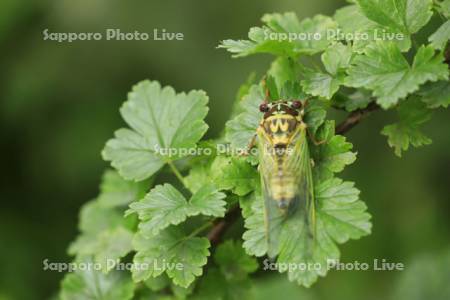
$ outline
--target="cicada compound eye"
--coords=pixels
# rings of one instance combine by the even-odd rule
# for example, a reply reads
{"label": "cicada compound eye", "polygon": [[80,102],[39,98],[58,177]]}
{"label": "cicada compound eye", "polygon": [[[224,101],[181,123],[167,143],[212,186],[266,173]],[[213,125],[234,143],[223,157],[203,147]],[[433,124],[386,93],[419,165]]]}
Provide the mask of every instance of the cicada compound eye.
{"label": "cicada compound eye", "polygon": [[302,105],[301,101],[295,100],[297,101],[293,101],[291,105],[292,108],[295,109],[299,109],[303,106]]}
{"label": "cicada compound eye", "polygon": [[269,111],[269,106],[267,102],[262,102],[264,103],[260,104],[259,108],[260,112],[265,112]]}

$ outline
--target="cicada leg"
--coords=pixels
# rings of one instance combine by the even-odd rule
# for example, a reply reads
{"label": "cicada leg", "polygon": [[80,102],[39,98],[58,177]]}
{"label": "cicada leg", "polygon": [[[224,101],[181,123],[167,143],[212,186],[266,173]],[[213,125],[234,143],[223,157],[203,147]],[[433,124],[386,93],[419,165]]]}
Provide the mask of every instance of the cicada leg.
{"label": "cicada leg", "polygon": [[310,139],[314,144],[316,146],[322,145],[322,144],[326,143],[326,139],[319,141],[317,141],[312,133],[307,128],[308,135]]}
{"label": "cicada leg", "polygon": [[251,150],[255,145],[256,143],[257,134],[255,133],[251,139],[248,145],[247,146],[247,147],[243,153],[241,153],[241,156],[248,156]]}

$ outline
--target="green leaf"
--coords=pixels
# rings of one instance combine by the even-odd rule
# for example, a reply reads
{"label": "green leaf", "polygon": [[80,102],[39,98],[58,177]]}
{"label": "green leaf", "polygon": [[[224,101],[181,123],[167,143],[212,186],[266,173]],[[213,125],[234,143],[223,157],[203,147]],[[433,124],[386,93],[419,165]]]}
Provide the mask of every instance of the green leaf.
{"label": "green leaf", "polygon": [[321,72],[316,72],[311,70],[307,70],[304,74],[305,79],[301,81],[302,87],[304,88],[305,92],[311,95],[325,98],[330,99],[338,91],[340,86],[343,82],[343,81],[335,78],[334,79],[332,75]]}
{"label": "green leaf", "polygon": [[336,39],[342,39],[352,43],[353,50],[360,53],[364,52],[365,48],[376,40],[382,39],[389,40],[397,44],[402,51],[408,51],[411,46],[411,41],[409,36],[400,31],[377,23],[369,19],[364,15],[359,6],[355,5],[349,5],[337,10],[335,14],[334,18],[339,25],[339,31],[336,32]]}
{"label": "green leaf", "polygon": [[206,184],[211,184],[212,180],[210,176],[211,163],[207,163],[203,162],[204,163],[199,163],[192,166],[192,167],[189,171],[188,175],[184,177],[184,181],[187,187],[192,193],[196,193],[200,188]]}
{"label": "green leaf", "polygon": [[300,54],[314,54],[322,51],[326,49],[330,42],[327,38],[327,30],[331,30],[336,28],[336,24],[331,18],[320,15],[316,16],[312,19],[305,19],[300,22],[294,13],[287,13],[283,14],[268,14],[263,16],[262,20],[265,26],[251,28],[248,35],[249,40],[224,40],[218,48],[224,48],[235,55],[233,57],[240,57],[258,53],[268,53],[281,56],[289,56],[294,57]]}
{"label": "green leaf", "polygon": [[97,200],[102,206],[109,207],[126,206],[131,203],[143,197],[145,193],[149,187],[149,181],[137,182],[139,183],[124,180],[118,173],[112,170],[107,170],[103,175],[102,182],[100,186],[100,194]]}
{"label": "green leaf", "polygon": [[329,178],[333,176],[333,174],[343,171],[346,165],[352,164],[356,159],[356,153],[351,152],[353,145],[346,141],[346,137],[339,135],[335,135],[335,130],[334,121],[327,121],[322,128],[317,132],[316,137],[319,141],[325,141],[321,145],[317,146],[312,149],[312,154],[315,166],[313,171],[317,178]]}
{"label": "green leaf", "polygon": [[316,234],[314,243],[309,234],[309,230],[305,226],[305,221],[300,218],[291,218],[285,221],[280,230],[280,237],[281,250],[277,262],[280,263],[308,263],[321,265],[318,269],[312,268],[304,270],[298,270],[288,273],[289,280],[294,281],[300,284],[308,287],[317,280],[318,276],[324,276],[327,271],[328,260],[338,259],[340,254],[338,249],[335,243],[343,243],[350,239],[356,239],[369,234],[371,229],[370,216],[366,211],[366,205],[358,199],[359,191],[353,187],[353,183],[345,182],[337,178],[333,178],[315,185],[315,191],[317,207],[316,216]]}
{"label": "green leaf", "polygon": [[408,150],[410,144],[416,147],[430,144],[432,141],[420,131],[420,126],[431,118],[431,113],[423,102],[416,98],[412,98],[404,101],[397,109],[399,120],[397,123],[385,126],[381,133],[388,137],[388,143],[390,147],[393,147],[397,156],[401,157],[402,151]]}
{"label": "green leaf", "polygon": [[340,85],[344,83],[344,74],[341,72],[349,66],[352,55],[352,51],[350,46],[346,46],[340,43],[336,44],[332,45],[323,53],[321,58],[325,68],[328,73],[326,73],[309,69],[305,69],[303,74],[305,78],[301,83],[306,93],[316,96],[322,97],[330,100],[339,89]]}
{"label": "green leaf", "polygon": [[286,221],[281,230],[281,239],[282,247],[277,262],[281,264],[284,263],[304,263],[319,264],[320,268],[293,271],[288,273],[288,278],[291,280],[308,287],[317,280],[317,276],[324,276],[327,271],[327,266],[328,260],[339,259],[339,251],[334,242],[341,243],[346,242],[349,238],[356,239],[361,237],[370,233],[371,226],[369,221],[370,217],[365,211],[366,207],[358,198],[359,191],[353,187],[353,183],[344,183],[340,180],[335,178],[316,185],[315,190],[317,206],[316,220],[316,235],[314,243],[308,233],[305,223],[301,218],[291,219]]}
{"label": "green leaf", "polygon": [[[210,244],[206,238],[194,237],[187,237],[183,230],[177,227],[172,226],[160,232],[158,235],[147,238],[138,232],[133,242],[134,247],[137,252],[134,258],[135,267],[132,271],[134,281],[140,281],[159,276],[164,272],[169,276],[175,284],[183,287],[187,287],[194,281],[195,277],[202,275],[202,266],[206,265]],[[138,268],[146,264],[147,268]]]}
{"label": "green leaf", "polygon": [[190,167],[188,175],[184,177],[184,182],[187,188],[193,193],[197,192],[198,190],[206,184],[212,184],[213,181],[211,180],[210,173],[211,165],[214,160],[221,151],[226,151],[223,142],[219,141],[214,141],[211,140],[207,141],[201,141],[199,144],[199,148],[203,149],[203,155],[192,158],[189,163]]}
{"label": "green leaf", "polygon": [[125,181],[114,171],[109,170],[104,173],[101,185],[101,192],[97,200],[91,201],[85,204],[81,209],[79,227],[81,233],[70,245],[68,252],[71,255],[92,257],[96,263],[100,264],[104,272],[109,272],[120,259],[125,256],[132,250],[131,243],[133,234],[130,230],[130,226],[129,219],[123,218],[123,206],[143,195],[148,183],[144,182],[137,183]]}
{"label": "green leaf", "polygon": [[121,129],[115,132],[115,138],[108,141],[102,153],[104,159],[109,161],[119,172],[124,179],[138,181],[148,178],[156,172],[164,165],[165,161],[179,158],[185,155],[187,151],[180,151],[180,149],[189,149],[193,148],[206,131],[207,127],[203,120],[208,110],[207,106],[208,98],[203,91],[192,91],[187,94],[183,93],[176,94],[172,87],[168,86],[163,88],[155,81],[142,81],[133,87],[120,111],[123,118],[132,129]]}
{"label": "green leaf", "polygon": [[218,246],[214,255],[214,260],[216,264],[220,266],[221,271],[227,280],[240,280],[244,279],[251,273],[255,272],[258,268],[258,263],[256,259],[251,257],[246,254],[241,242],[236,242],[232,240],[228,240]]}
{"label": "green leaf", "polygon": [[371,230],[370,215],[366,212],[367,208],[364,202],[359,200],[360,191],[354,187],[354,182],[344,182],[340,179],[334,178],[323,182],[315,188],[316,200],[319,205],[318,210],[326,231],[337,243],[344,243],[351,239],[358,239],[369,234]]}
{"label": "green leaf", "polygon": [[265,93],[267,89],[268,90],[269,96],[269,98],[263,100],[274,101],[280,99],[279,92],[279,87],[275,78],[270,75],[266,77],[265,82],[264,91]]}
{"label": "green leaf", "polygon": [[450,81],[440,81],[438,82],[428,83],[424,85],[418,93],[421,97],[421,100],[426,103],[428,108],[437,108],[441,106],[447,108],[450,104]]}
{"label": "green leaf", "polygon": [[330,74],[335,76],[341,71],[346,69],[350,64],[352,56],[352,51],[351,47],[347,45],[343,45],[342,43],[337,43],[332,45],[323,53],[321,58],[326,70]]}
{"label": "green leaf", "polygon": [[218,268],[210,267],[201,279],[198,285],[197,293],[191,298],[197,300],[209,300],[213,299],[217,300],[226,299],[255,299],[254,291],[251,280],[247,278],[240,280],[228,280]]}
{"label": "green leaf", "polygon": [[99,250],[98,240],[99,236],[106,232],[123,225],[124,221],[120,213],[116,210],[102,207],[99,202],[94,200],[87,203],[81,208],[79,226],[81,233],[69,247],[68,252],[71,255],[92,255],[98,252]]}
{"label": "green leaf", "polygon": [[317,15],[311,19],[307,18],[299,22],[297,16],[291,12],[292,13],[278,14],[267,14],[263,16],[262,20],[273,32],[280,33],[294,33],[306,35],[306,38],[296,38],[294,41],[294,49],[297,53],[314,54],[323,51],[328,46],[330,42],[326,37],[327,30],[335,29],[336,25],[332,18],[321,15]]}
{"label": "green leaf", "polygon": [[[279,236],[279,246],[274,248],[280,249],[277,260],[279,266],[296,264],[315,265],[319,267],[291,270],[288,274],[289,281],[295,281],[299,284],[309,287],[317,280],[318,276],[324,276],[327,272],[328,260],[338,260],[340,255],[336,243],[343,243],[351,239],[357,239],[370,233],[371,229],[370,216],[366,211],[366,206],[359,198],[359,192],[351,182],[344,182],[336,177],[320,182],[316,181],[315,186],[316,208],[316,217],[315,240],[310,236],[310,229],[306,227],[305,215],[298,209],[293,215],[285,219],[271,232]],[[264,227],[263,199],[259,195],[254,201],[252,208],[253,214],[246,218],[245,223],[247,230],[244,234],[244,247],[249,255],[262,256],[267,252],[267,242]],[[286,272],[288,269],[280,269],[279,272]]]}
{"label": "green leaf", "polygon": [[174,284],[187,288],[194,280],[196,276],[201,276],[203,272],[202,267],[207,262],[207,258],[210,254],[209,250],[210,244],[206,238],[191,238],[182,242],[181,246],[179,246],[171,250],[174,252],[173,256],[178,263],[183,266],[182,270],[172,269],[167,269],[168,276],[172,279]]}
{"label": "green leaf", "polygon": [[403,99],[409,94],[418,90],[420,85],[428,81],[435,81],[448,78],[448,69],[447,65],[443,63],[443,58],[442,54],[435,55],[434,48],[422,46],[418,51],[414,59],[414,63],[411,67],[398,48],[394,43],[383,42],[379,42],[369,46],[365,55],[357,55],[353,61],[348,73],[349,75],[346,79],[346,85],[357,88],[365,88],[373,90],[373,96],[377,98],[377,103],[386,109],[396,104],[399,99]]}
{"label": "green leaf", "polygon": [[[107,274],[97,271],[91,266],[91,268],[86,270],[79,270],[74,273],[68,273],[64,278],[61,285],[60,300],[67,300],[96,299],[101,300],[105,299],[114,300],[127,300],[132,298],[134,293],[134,285],[130,277],[126,273],[117,271],[111,272]],[[89,260],[85,260],[78,263],[93,263]]]}
{"label": "green leaf", "polygon": [[119,211],[111,208],[104,208],[97,200],[93,200],[88,202],[83,205],[80,211],[79,222],[79,228],[81,232],[96,233],[122,225],[124,221],[122,216]]}
{"label": "green leaf", "polygon": [[252,205],[255,199],[255,192],[253,192],[243,197],[239,197],[238,202],[239,200],[239,206],[241,210],[241,213],[244,218],[245,219],[251,215],[253,214],[252,209]]}
{"label": "green leaf", "polygon": [[257,85],[253,85],[250,90],[248,95],[244,97],[240,104],[242,111],[239,115],[226,123],[226,139],[231,145],[233,149],[242,151],[246,150],[251,140],[255,134],[262,116],[258,109],[259,106],[264,98],[261,88]]}
{"label": "green leaf", "polygon": [[234,104],[233,105],[232,112],[230,118],[234,118],[234,117],[242,112],[241,109],[240,103],[244,97],[248,94],[252,85],[256,83],[256,75],[253,71],[248,77],[246,81],[239,87]]}
{"label": "green leaf", "polygon": [[225,209],[226,203],[223,199],[227,196],[223,193],[218,191],[218,189],[213,185],[205,185],[197,191],[191,198],[189,202],[189,215],[192,216],[200,214],[208,216],[221,217],[225,216]]}
{"label": "green leaf", "polygon": [[190,285],[186,288],[173,284],[170,285],[171,290],[175,296],[175,299],[188,299],[188,295],[189,297],[194,291],[196,284],[195,286],[195,281],[194,283]]}
{"label": "green leaf", "polygon": [[418,32],[423,26],[427,24],[433,14],[432,9],[433,0],[358,0],[356,1],[366,16],[371,20],[379,24],[399,31],[409,35]]}
{"label": "green leaf", "polygon": [[114,134],[115,138],[108,140],[102,153],[103,160],[111,161],[111,165],[117,169],[122,177],[128,180],[132,180],[141,181],[155,174],[164,164],[163,158],[157,155],[154,149],[154,144],[146,138],[132,130],[123,128],[118,130]]}
{"label": "green leaf", "polygon": [[[268,76],[269,75],[274,78],[277,87],[281,91],[287,82],[294,82],[298,81],[298,78],[300,74],[300,69],[298,65],[295,60],[289,57],[277,57],[272,63],[268,72]],[[282,98],[288,98],[287,96]]]}
{"label": "green leaf", "polygon": [[436,49],[441,50],[445,49],[446,46],[450,38],[450,20],[449,20],[443,24],[438,30],[429,37],[429,41],[430,41],[432,46]]}
{"label": "green leaf", "polygon": [[[323,222],[319,217],[319,213],[317,213],[315,241],[310,237],[309,230],[304,218],[297,216],[286,221],[279,230],[281,250],[277,259],[277,263],[281,266],[297,264],[298,265],[302,264],[321,267],[292,270],[287,274],[289,280],[306,287],[309,287],[317,280],[318,276],[325,276],[327,272],[327,260],[334,260],[339,258],[339,250],[326,231]],[[280,268],[279,272],[283,273],[289,270],[285,268]]]}
{"label": "green leaf", "polygon": [[254,190],[256,185],[259,180],[258,172],[242,157],[227,157],[219,156],[214,161],[211,168],[211,172],[215,184],[221,189],[230,190],[235,194],[239,196],[243,196]]}
{"label": "green leaf", "polygon": [[343,107],[347,111],[351,112],[360,109],[366,108],[373,100],[369,91],[363,89],[359,89],[353,93],[347,96],[347,95],[340,94],[338,95],[333,99],[338,107]]}
{"label": "green leaf", "polygon": [[261,195],[255,192],[253,197],[246,200],[250,202],[251,210],[251,214],[245,217],[245,226],[246,230],[243,235],[243,239],[244,241],[243,246],[248,254],[259,257],[264,256],[267,252],[267,242],[266,233],[265,229],[266,227],[264,219],[264,204]]}
{"label": "green leaf", "polygon": [[122,217],[122,213],[115,209],[110,208],[106,208],[97,201],[92,201],[87,203],[82,207],[80,215],[80,223],[79,225],[81,233],[69,247],[68,252],[70,255],[85,256],[93,256],[95,262],[101,264],[103,272],[109,272],[114,265],[111,261],[117,262],[132,250],[131,243],[133,233],[126,227],[126,220]]}
{"label": "green leaf", "polygon": [[312,99],[309,100],[305,109],[305,113],[304,120],[307,125],[310,132],[314,134],[320,126],[324,123],[326,116],[328,107],[328,103],[319,99]]}
{"label": "green leaf", "polygon": [[280,96],[279,100],[280,99],[291,100],[302,100],[308,98],[308,95],[302,90],[301,86],[298,81],[298,79],[294,79],[296,80],[284,82],[286,83],[281,87]]}
{"label": "green leaf", "polygon": [[179,191],[169,184],[155,186],[142,200],[131,204],[127,214],[133,213],[137,213],[140,221],[139,226],[140,232],[147,237],[155,235],[170,225],[176,225],[185,221],[188,216],[192,216],[200,214],[211,216],[224,217],[226,201],[221,200],[225,198],[225,194],[219,192],[214,186],[206,185],[199,189],[191,198],[189,202],[186,199]]}
{"label": "green leaf", "polygon": [[137,213],[140,221],[139,226],[140,231],[146,236],[156,235],[161,230],[171,225],[175,225],[185,221],[188,215],[188,203],[182,194],[170,184],[165,184],[163,185],[158,185],[153,189],[141,200],[130,204],[130,210],[127,211],[127,214],[132,213]]}
{"label": "green leaf", "polygon": [[450,0],[445,0],[441,2],[440,1],[438,8],[439,8],[439,12],[444,15],[447,19],[450,18]]}
{"label": "green leaf", "polygon": [[97,242],[94,260],[102,265],[102,270],[105,272],[109,272],[116,264],[111,262],[114,261],[117,263],[119,259],[127,255],[132,249],[132,243],[133,233],[130,231],[121,227],[119,227],[114,229],[102,232],[97,238]]}
{"label": "green leaf", "polygon": [[169,286],[171,281],[170,280],[167,276],[168,275],[163,274],[163,275],[156,277],[150,277],[146,280],[144,282],[145,286],[149,288],[150,290],[155,291],[159,291]]}

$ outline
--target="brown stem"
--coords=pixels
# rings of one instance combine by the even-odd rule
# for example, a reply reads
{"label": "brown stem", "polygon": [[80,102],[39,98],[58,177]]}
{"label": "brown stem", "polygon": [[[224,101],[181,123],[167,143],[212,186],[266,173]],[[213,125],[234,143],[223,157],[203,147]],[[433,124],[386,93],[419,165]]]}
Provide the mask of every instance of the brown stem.
{"label": "brown stem", "polygon": [[372,112],[377,110],[380,109],[380,106],[374,102],[371,102],[367,107],[363,109],[359,109],[350,113],[346,119],[337,126],[335,130],[336,134],[343,134],[347,132],[357,125],[360,121],[366,117]]}
{"label": "brown stem", "polygon": [[213,245],[218,244],[226,230],[240,217],[240,210],[238,205],[237,205],[229,210],[224,218],[217,221],[207,235],[207,237]]}

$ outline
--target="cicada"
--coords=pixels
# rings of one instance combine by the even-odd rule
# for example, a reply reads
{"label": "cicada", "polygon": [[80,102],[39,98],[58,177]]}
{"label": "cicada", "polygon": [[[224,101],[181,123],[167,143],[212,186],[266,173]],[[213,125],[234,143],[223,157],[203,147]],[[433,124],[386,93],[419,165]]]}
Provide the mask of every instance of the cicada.
{"label": "cicada", "polygon": [[312,173],[312,161],[310,157],[308,142],[307,126],[303,119],[307,101],[293,100],[295,101],[281,100],[269,103],[265,100],[260,106],[259,109],[263,115],[254,137],[250,143],[249,148],[251,148],[256,144],[259,151],[259,169],[261,180],[261,187],[265,208],[265,220],[268,243],[268,256],[274,256],[278,250],[279,227],[286,219],[292,217],[304,219],[310,235],[314,238],[315,230],[315,210],[314,187]]}

